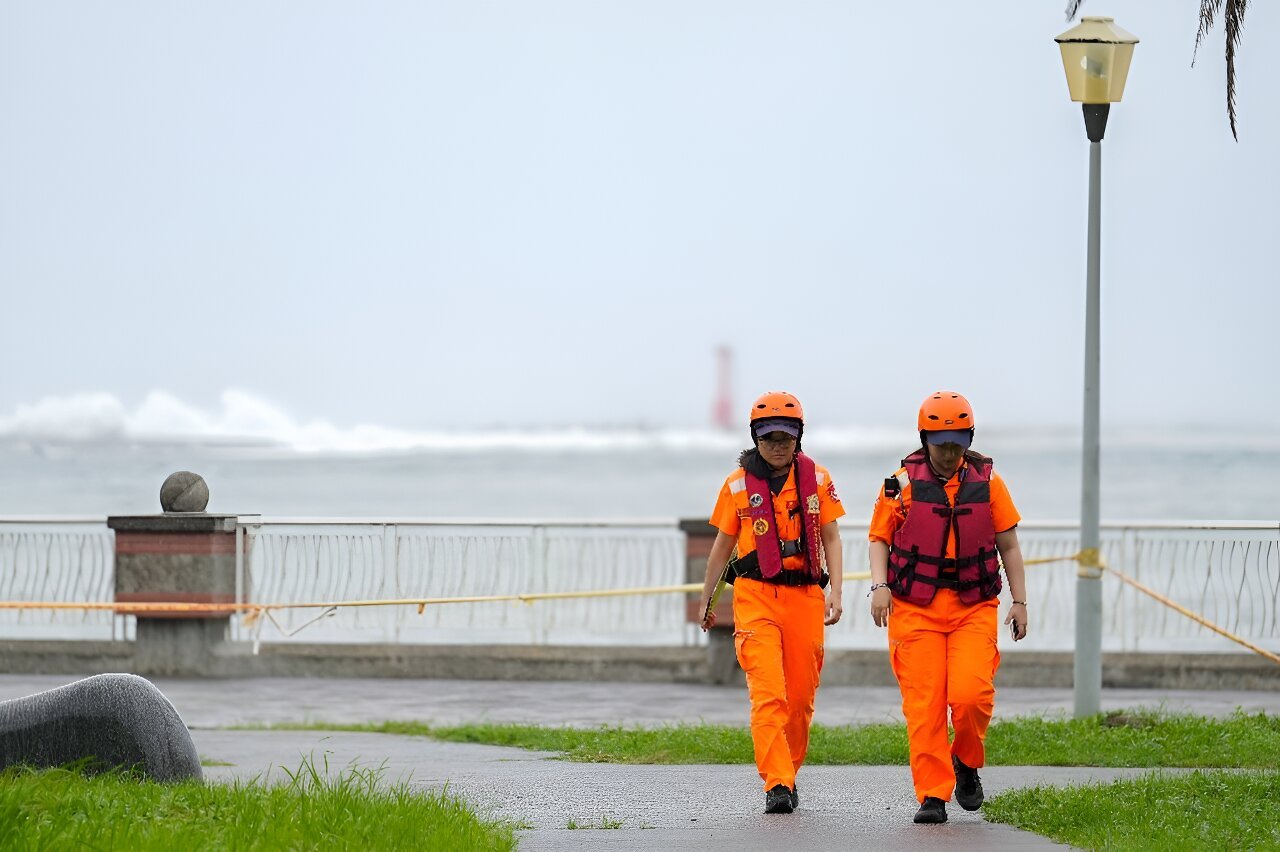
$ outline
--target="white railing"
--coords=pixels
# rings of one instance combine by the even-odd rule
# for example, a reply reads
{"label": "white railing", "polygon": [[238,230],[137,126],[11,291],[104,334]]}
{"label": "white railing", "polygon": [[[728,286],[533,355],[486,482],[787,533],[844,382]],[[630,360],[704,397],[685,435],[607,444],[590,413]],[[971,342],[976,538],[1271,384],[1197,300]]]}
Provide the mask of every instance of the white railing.
{"label": "white railing", "polygon": [[[564,523],[391,521],[377,523],[263,519],[242,524],[247,540],[241,586],[249,600],[274,603],[499,595],[677,585],[684,581],[684,537],[673,522]],[[543,601],[534,604],[490,602],[427,606],[420,616],[414,607],[343,608],[287,638],[308,642],[364,642],[671,645],[695,641],[685,621],[682,594]],[[289,631],[318,615],[316,610],[284,610],[275,617]],[[273,626],[261,629],[264,642],[285,640]],[[248,639],[251,633],[236,619],[235,635]]]}
{"label": "white railing", "polygon": [[[111,600],[113,591],[114,535],[106,526],[104,516],[90,517],[16,517],[0,519],[0,600],[78,602]],[[132,621],[104,611],[48,610],[0,610],[0,638],[44,639],[65,638],[113,640],[130,636]]]}
{"label": "white railing", "polygon": [[[473,596],[678,585],[686,581],[685,538],[673,521],[609,522],[513,522],[405,520],[263,519],[242,518],[243,557],[238,561],[240,601],[286,603],[306,601]],[[687,645],[706,641],[685,619],[685,596],[670,593],[640,597],[607,597],[521,603],[493,602],[428,606],[420,616],[412,606],[345,608],[286,637],[271,624],[250,628],[234,618],[233,637],[271,642],[341,642]],[[1280,652],[1280,524],[1259,522],[1149,523],[1104,523],[1102,548],[1108,563],[1224,627],[1269,650]],[[0,600],[108,601],[112,593],[112,535],[100,518],[0,520]],[[1104,578],[1104,648],[1108,650],[1237,652],[1243,649],[1112,578]],[[1074,636],[1075,563],[1068,562],[1027,568],[1032,636],[1014,650],[1071,650]],[[131,636],[133,620],[94,612],[0,611],[0,638],[119,638]],[[864,581],[847,583],[844,618],[827,636],[831,648],[883,648],[886,636],[870,624]],[[1079,546],[1074,524],[1026,523],[1018,528],[1026,557],[1070,556]],[[842,524],[846,571],[866,570],[866,524]],[[281,610],[275,617],[288,631],[317,616],[317,611]]]}

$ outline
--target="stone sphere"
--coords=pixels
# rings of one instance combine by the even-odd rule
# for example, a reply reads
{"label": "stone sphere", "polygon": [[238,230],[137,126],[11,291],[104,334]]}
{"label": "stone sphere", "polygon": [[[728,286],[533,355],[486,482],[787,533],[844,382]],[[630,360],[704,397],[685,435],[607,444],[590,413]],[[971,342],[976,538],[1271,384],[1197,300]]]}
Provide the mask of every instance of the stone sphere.
{"label": "stone sphere", "polygon": [[163,512],[203,512],[208,504],[209,490],[205,480],[198,474],[187,471],[178,471],[168,476],[160,488],[160,500]]}

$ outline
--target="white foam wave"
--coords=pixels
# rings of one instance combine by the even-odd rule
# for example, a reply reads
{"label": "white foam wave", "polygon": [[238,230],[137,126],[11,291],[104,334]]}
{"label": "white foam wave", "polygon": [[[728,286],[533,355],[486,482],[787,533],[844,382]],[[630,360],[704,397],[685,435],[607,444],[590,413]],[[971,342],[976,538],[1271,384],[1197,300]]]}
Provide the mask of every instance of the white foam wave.
{"label": "white foam wave", "polygon": [[[504,429],[413,431],[364,423],[343,427],[324,419],[301,421],[265,398],[236,388],[223,391],[216,409],[207,411],[163,390],[151,391],[133,411],[116,396],[101,392],[46,397],[34,403],[18,405],[12,415],[0,416],[0,439],[40,443],[79,443],[132,442],[254,443],[309,453],[361,453],[424,450],[459,451],[509,450],[543,452],[640,451],[652,450],[733,452],[745,444],[745,430],[731,432],[689,428],[600,428],[577,426],[540,429]],[[805,437],[807,446],[831,450],[871,448],[901,444],[901,436],[885,431],[854,429],[815,430]]]}
{"label": "white foam wave", "polygon": [[[540,429],[406,430],[365,423],[343,427],[324,419],[299,421],[279,405],[243,389],[224,390],[215,410],[205,410],[162,390],[151,391],[133,411],[113,394],[99,392],[47,397],[30,404],[19,404],[12,415],[0,416],[0,440],[37,443],[184,442],[210,444],[254,444],[305,453],[368,453],[418,451],[486,451],[565,452],[648,451],[733,452],[746,444],[746,430],[721,431],[708,428],[607,428],[574,426]],[[898,429],[854,428],[813,428],[805,434],[805,448],[816,452],[907,452],[914,436]],[[1027,451],[1070,451],[1079,446],[1078,432],[1066,427],[1055,430],[992,430],[983,444]],[[1179,436],[1164,431],[1158,440],[1165,447],[1206,443],[1251,446],[1254,442],[1246,436],[1212,435],[1191,430]],[[1150,433],[1135,433],[1130,437],[1122,431],[1110,434],[1110,445],[1150,442]]]}

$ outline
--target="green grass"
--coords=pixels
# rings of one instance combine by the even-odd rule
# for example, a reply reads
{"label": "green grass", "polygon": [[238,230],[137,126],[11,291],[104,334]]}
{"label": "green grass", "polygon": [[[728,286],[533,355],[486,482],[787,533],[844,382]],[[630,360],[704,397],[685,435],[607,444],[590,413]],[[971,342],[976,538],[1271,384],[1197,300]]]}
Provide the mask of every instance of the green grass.
{"label": "green grass", "polygon": [[515,842],[512,826],[480,820],[463,801],[447,792],[417,792],[403,784],[385,785],[378,770],[350,769],[333,778],[307,761],[283,783],[202,784],[195,782],[161,784],[117,771],[88,777],[73,769],[37,770],[17,767],[0,773],[0,848],[20,850],[69,849],[124,850],[223,849],[251,850],[358,849],[514,850]]}
{"label": "green grass", "polygon": [[615,829],[619,829],[623,827],[623,821],[605,816],[601,816],[598,821],[592,822],[581,822],[571,817],[566,824],[566,829],[571,830],[594,829],[602,829],[606,830]]}
{"label": "green grass", "polygon": [[1277,819],[1277,803],[1280,799],[1280,772],[1197,771],[1186,775],[1174,776],[1152,773],[1133,780],[1077,787],[1038,787],[1007,792],[987,800],[982,809],[986,819],[1007,823],[1077,847],[1092,849],[1280,849],[1280,823]]}
{"label": "green grass", "polygon": [[236,764],[204,756],[201,756],[200,761],[200,765],[203,767],[220,767],[233,766]]}
{"label": "green grass", "polygon": [[[1218,767],[1267,768],[1280,765],[1280,717],[1239,713],[1224,719],[1154,712],[1125,712],[1080,719],[1016,718],[992,722],[987,738],[987,765],[1099,766],[1104,767]],[[316,722],[275,728],[354,731],[426,736],[441,740],[506,746],[557,752],[574,761],[637,764],[752,764],[750,733],[743,727],[702,724],[683,724],[650,728],[607,726],[586,729],[512,724],[475,724],[456,726],[431,726],[416,722],[388,722],[357,725]],[[813,726],[807,765],[907,765],[908,749],[905,728],[902,724],[873,724],[856,726]]]}

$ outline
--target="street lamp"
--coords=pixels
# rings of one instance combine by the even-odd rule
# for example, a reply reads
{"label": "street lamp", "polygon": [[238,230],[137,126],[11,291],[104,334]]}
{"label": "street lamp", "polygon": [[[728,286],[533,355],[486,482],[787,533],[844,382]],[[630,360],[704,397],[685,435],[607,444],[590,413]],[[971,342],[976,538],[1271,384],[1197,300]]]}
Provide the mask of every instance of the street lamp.
{"label": "street lamp", "polygon": [[1076,633],[1074,663],[1074,710],[1077,717],[1100,713],[1101,683],[1101,570],[1098,557],[1100,543],[1099,454],[1100,310],[1100,237],[1101,145],[1111,103],[1121,101],[1137,38],[1115,25],[1111,17],[1083,17],[1078,25],[1057,36],[1072,101],[1082,103],[1087,134],[1090,144],[1085,367],[1083,418],[1083,437],[1080,565],[1077,575],[1076,598]]}

